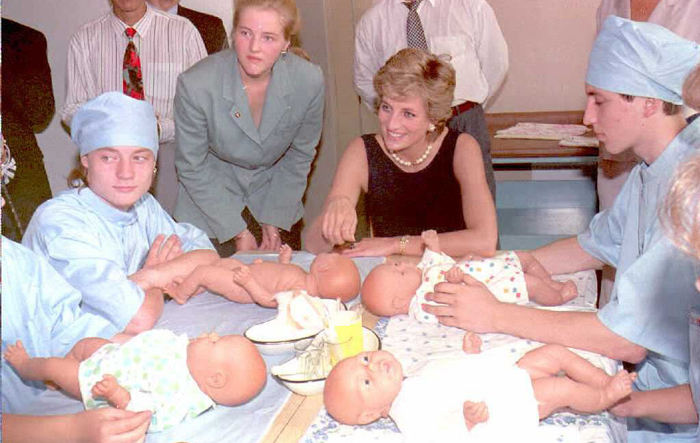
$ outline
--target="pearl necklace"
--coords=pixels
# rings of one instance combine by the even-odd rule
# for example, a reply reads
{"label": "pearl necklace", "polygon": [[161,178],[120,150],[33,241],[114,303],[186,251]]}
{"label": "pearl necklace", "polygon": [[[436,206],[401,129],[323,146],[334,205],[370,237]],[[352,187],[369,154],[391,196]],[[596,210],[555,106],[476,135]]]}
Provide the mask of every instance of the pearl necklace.
{"label": "pearl necklace", "polygon": [[395,152],[390,152],[391,157],[399,164],[408,167],[415,166],[419,165],[425,161],[429,155],[432,149],[432,145],[429,144],[424,152],[419,158],[414,161],[409,161],[401,159]]}

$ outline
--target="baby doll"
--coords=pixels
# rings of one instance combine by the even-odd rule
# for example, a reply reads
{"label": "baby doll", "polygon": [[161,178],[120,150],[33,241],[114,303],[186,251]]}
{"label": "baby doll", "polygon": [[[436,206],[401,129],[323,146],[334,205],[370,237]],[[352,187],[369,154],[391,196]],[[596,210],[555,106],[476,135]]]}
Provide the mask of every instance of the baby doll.
{"label": "baby doll", "polygon": [[[405,379],[402,366],[391,353],[384,351],[367,352],[341,361],[331,371],[324,386],[324,403],[329,414],[341,423],[353,425],[369,423],[381,417],[391,416],[408,442],[443,441],[447,442],[468,441],[535,441],[539,421],[561,408],[569,407],[577,411],[590,413],[604,410],[630,394],[635,374],[622,370],[612,377],[564,347],[557,345],[545,345],[527,353],[514,365],[496,361],[488,356],[465,355],[460,357],[430,360],[413,369]],[[480,338],[470,333],[471,352],[479,352]],[[565,375],[557,376],[562,370]]]}
{"label": "baby doll", "polygon": [[422,304],[436,304],[425,300],[425,295],[432,290],[437,283],[447,280],[453,283],[462,283],[465,273],[484,283],[497,299],[504,302],[526,303],[529,299],[541,305],[559,305],[577,297],[577,290],[573,282],[560,283],[552,280],[546,270],[534,259],[521,257],[515,252],[508,252],[489,259],[466,257],[456,264],[452,258],[441,252],[438,236],[434,230],[421,233],[426,248],[422,259],[418,266],[408,263],[385,263],[374,268],[367,277],[362,287],[362,302],[371,313],[382,316],[391,316],[401,314],[409,314],[417,320],[428,323],[437,323],[436,317],[423,311]]}
{"label": "baby doll", "polygon": [[91,338],[80,340],[64,358],[30,358],[20,341],[8,347],[3,356],[24,380],[49,381],[76,399],[81,399],[88,410],[104,406],[108,403],[117,408],[137,411],[149,409],[153,411],[149,432],[162,431],[186,419],[195,417],[216,404],[235,406],[248,401],[262,389],[266,379],[266,365],[254,344],[244,337],[235,335],[219,336],[214,332],[189,341],[186,335],[177,335],[167,330],[152,330],[141,333],[122,345],[103,339]]}
{"label": "baby doll", "polygon": [[292,249],[287,245],[281,245],[279,253],[279,262],[256,260],[253,264],[247,265],[233,258],[219,258],[215,251],[207,250],[196,250],[188,252],[174,259],[145,270],[138,276],[140,285],[146,290],[155,287],[162,288],[178,303],[183,304],[192,296],[204,289],[220,294],[232,301],[243,303],[250,303],[254,302],[266,307],[276,307],[275,294],[283,291],[296,290],[305,290],[311,295],[323,298],[340,299],[344,301],[352,300],[360,290],[360,274],[352,259],[336,253],[323,253],[316,256],[311,265],[308,273],[298,266],[291,263]]}

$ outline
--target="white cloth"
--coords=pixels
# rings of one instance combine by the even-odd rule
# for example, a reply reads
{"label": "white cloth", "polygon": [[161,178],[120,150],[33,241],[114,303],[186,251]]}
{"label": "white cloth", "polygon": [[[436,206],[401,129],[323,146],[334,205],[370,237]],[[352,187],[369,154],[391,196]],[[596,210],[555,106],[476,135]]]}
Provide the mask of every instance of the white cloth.
{"label": "white cloth", "polygon": [[186,419],[193,418],[215,405],[213,400],[200,390],[187,365],[187,349],[189,341],[186,334],[179,335],[167,330],[151,330],[140,334],[123,344],[109,343],[97,350],[92,356],[80,363],[79,372],[79,385],[85,407],[89,410],[107,406],[107,401],[101,397],[93,397],[91,389],[108,374],[113,375],[121,386],[132,394],[127,410],[153,410],[149,432],[159,432],[175,425]]}
{"label": "white cloth", "polygon": [[[435,360],[416,365],[408,371],[399,394],[392,404],[390,414],[408,443],[442,442],[447,443],[470,442],[535,442],[539,424],[538,404],[535,398],[531,380],[527,372],[515,365],[505,365],[501,361],[482,355],[465,355],[458,358]],[[469,431],[466,426],[463,413],[463,405],[466,400],[477,402],[484,401],[488,408],[489,418],[487,422],[478,424]]]}
{"label": "white cloth", "polygon": [[[700,43],[700,9],[700,3],[696,0],[660,0],[658,4],[649,17],[648,22],[658,24],[689,40],[692,40]],[[602,0],[597,12],[597,31],[599,32],[605,19],[610,15],[615,15],[624,18],[631,18],[630,0]]]}
{"label": "white cloth", "polygon": [[[483,0],[423,0],[418,8],[418,14],[421,20],[430,51],[435,54],[449,54],[457,76],[453,105],[457,105],[467,101],[482,103],[495,93],[503,81],[508,68],[508,48],[492,8]],[[391,56],[407,46],[406,23],[409,12],[401,0],[384,0],[364,13],[356,27],[355,42],[354,79],[355,87],[365,103],[371,108],[376,96],[372,78]]]}
{"label": "white cloth", "polygon": [[434,286],[438,283],[445,281],[445,273],[456,265],[466,274],[485,284],[491,293],[501,302],[524,304],[528,302],[529,298],[525,280],[519,258],[513,251],[502,253],[492,258],[465,260],[456,263],[454,259],[443,253],[439,253],[426,249],[418,267],[422,272],[422,282],[411,301],[409,309],[409,315],[416,320],[427,323],[438,323],[435,315],[425,312],[422,308],[423,303],[439,307],[438,303],[426,300],[426,294],[433,291]]}
{"label": "white cloth", "polygon": [[[146,100],[153,105],[160,127],[160,142],[166,142],[174,139],[173,102],[178,75],[198,61],[207,56],[206,48],[198,31],[189,20],[159,11],[148,5],[146,13],[133,27],[137,32],[134,41],[140,56]],[[115,16],[112,11],[105,15],[84,25],[74,33],[69,42],[67,65],[67,92],[66,101],[61,111],[61,119],[69,126],[76,111],[83,103],[105,92],[123,90],[123,59],[128,40],[124,31],[128,26]]]}

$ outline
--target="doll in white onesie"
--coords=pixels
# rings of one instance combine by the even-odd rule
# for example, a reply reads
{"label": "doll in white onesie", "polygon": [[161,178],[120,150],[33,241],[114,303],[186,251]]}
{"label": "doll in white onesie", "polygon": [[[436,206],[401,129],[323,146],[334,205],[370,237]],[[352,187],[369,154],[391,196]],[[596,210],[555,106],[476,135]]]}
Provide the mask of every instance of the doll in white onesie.
{"label": "doll in white onesie", "polygon": [[571,281],[563,282],[554,281],[540,263],[526,255],[523,261],[515,251],[504,252],[492,258],[483,258],[471,256],[465,257],[458,262],[442,252],[436,231],[429,230],[421,234],[426,247],[422,260],[417,266],[406,262],[382,264],[374,268],[364,281],[361,292],[362,302],[371,313],[382,316],[408,314],[413,318],[425,323],[437,323],[437,318],[421,309],[423,304],[437,304],[425,300],[425,294],[433,291],[434,286],[439,282],[446,281],[461,283],[467,275],[485,284],[499,301],[511,303],[526,303],[530,301],[546,306],[560,305],[575,298],[578,294],[575,284]]}
{"label": "doll in white onesie", "polygon": [[[488,355],[470,355],[422,362],[404,373],[401,363],[388,351],[367,352],[342,360],[331,371],[324,386],[324,403],[329,414],[343,424],[353,425],[370,423],[381,417],[392,417],[407,442],[537,442],[538,421],[565,407],[590,414],[606,409],[629,395],[636,375],[623,370],[611,376],[561,345],[545,345],[526,353],[515,365],[494,360]],[[477,334],[467,333],[468,352],[479,353],[481,342]]]}

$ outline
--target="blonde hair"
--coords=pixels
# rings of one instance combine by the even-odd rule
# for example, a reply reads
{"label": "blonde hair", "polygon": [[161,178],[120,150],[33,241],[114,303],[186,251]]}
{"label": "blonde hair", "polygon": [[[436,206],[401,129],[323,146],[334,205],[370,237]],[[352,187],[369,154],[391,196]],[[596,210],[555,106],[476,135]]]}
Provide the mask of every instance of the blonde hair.
{"label": "blonde hair", "polygon": [[300,25],[300,17],[294,0],[236,0],[233,22],[234,30],[238,27],[241,15],[244,10],[250,7],[265,9],[271,9],[278,13],[282,21],[285,40],[291,41],[293,36],[299,33]]}
{"label": "blonde hair", "polygon": [[452,104],[456,82],[455,70],[447,60],[416,48],[407,48],[398,52],[390,58],[374,77],[374,87],[378,95],[377,101],[374,105],[377,110],[383,97],[402,98],[415,95],[421,97],[425,105],[428,118],[436,127],[435,134],[439,134],[452,114]]}
{"label": "blonde hair", "polygon": [[700,110],[700,63],[694,69],[686,78],[683,87],[683,91],[682,93],[685,104],[690,107],[695,109]]}
{"label": "blonde hair", "polygon": [[71,170],[67,177],[67,184],[69,189],[81,189],[89,186],[87,174],[87,169],[82,163],[79,154],[77,160],[77,165]]}
{"label": "blonde hair", "polygon": [[680,165],[672,180],[672,184],[662,209],[661,220],[671,241],[684,252],[700,260],[700,152]]}

